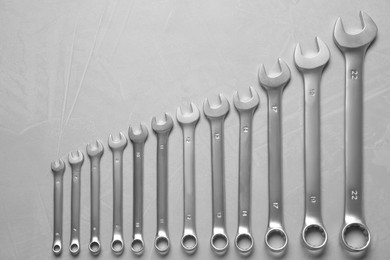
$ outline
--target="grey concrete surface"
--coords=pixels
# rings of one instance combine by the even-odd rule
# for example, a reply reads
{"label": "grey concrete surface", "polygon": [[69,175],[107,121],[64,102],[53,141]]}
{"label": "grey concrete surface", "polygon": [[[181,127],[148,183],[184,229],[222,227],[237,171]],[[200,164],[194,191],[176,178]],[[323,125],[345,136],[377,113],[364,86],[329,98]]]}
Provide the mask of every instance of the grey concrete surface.
{"label": "grey concrete surface", "polygon": [[[108,134],[127,130],[129,125],[144,122],[149,126],[152,115],[162,117],[164,111],[174,115],[178,106],[193,101],[201,108],[205,96],[215,101],[218,93],[224,93],[231,101],[234,90],[246,91],[252,85],[260,93],[261,105],[255,116],[253,142],[253,202],[252,221],[255,249],[249,259],[272,259],[264,245],[267,217],[267,143],[266,98],[258,83],[257,72],[260,62],[271,68],[279,56],[291,66],[292,79],[283,95],[283,133],[285,225],[290,241],[285,259],[313,259],[300,244],[300,232],[303,220],[303,82],[293,62],[293,51],[296,43],[301,41],[304,51],[315,47],[314,37],[319,36],[329,45],[332,59],[324,73],[321,90],[323,218],[329,234],[327,250],[319,259],[348,259],[339,242],[339,234],[343,218],[344,190],[343,154],[344,126],[344,60],[332,39],[333,26],[338,16],[342,17],[347,28],[360,26],[359,11],[364,10],[375,20],[379,30],[377,39],[367,53],[364,83],[364,200],[366,221],[372,232],[372,246],[365,259],[387,259],[390,252],[389,190],[390,176],[390,25],[389,20],[390,2],[386,0],[364,1],[301,1],[297,0],[257,1],[223,0],[211,1],[136,1],[132,0],[64,1],[10,1],[0,0],[0,226],[0,259],[52,259],[53,201],[53,180],[50,169],[50,161],[60,158],[67,159],[68,152],[80,149],[85,153],[85,145],[99,137],[105,144],[101,176],[101,232],[102,252],[98,259],[122,259],[135,258],[130,251],[132,212],[132,149],[128,145],[124,157],[124,227],[125,253],[119,257],[114,256],[109,248],[112,232],[112,156],[107,145]],[[211,170],[209,125],[203,115],[196,131],[196,189],[199,250],[189,258],[182,250],[179,242],[182,232],[182,135],[177,122],[171,136],[169,146],[169,223],[172,248],[166,259],[215,259],[209,244],[211,229]],[[227,229],[231,244],[229,251],[222,259],[240,259],[233,245],[237,224],[238,174],[238,115],[233,106],[225,124]],[[156,229],[156,137],[151,133],[146,145],[145,156],[144,232],[146,249],[141,259],[160,259],[153,246]],[[89,164],[88,158],[82,167],[81,216],[81,252],[77,259],[94,259],[89,250],[90,193]],[[70,234],[70,167],[64,175],[64,250],[60,259],[73,259],[68,250]]]}

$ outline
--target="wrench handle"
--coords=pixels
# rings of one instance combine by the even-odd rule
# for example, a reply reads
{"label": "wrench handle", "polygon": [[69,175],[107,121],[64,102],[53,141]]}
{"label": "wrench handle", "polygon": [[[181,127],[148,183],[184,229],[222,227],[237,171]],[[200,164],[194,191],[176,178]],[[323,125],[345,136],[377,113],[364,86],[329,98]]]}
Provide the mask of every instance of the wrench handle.
{"label": "wrench handle", "polygon": [[281,227],[283,224],[283,217],[282,212],[283,212],[282,189],[282,137],[281,120],[282,104],[281,100],[282,94],[282,88],[276,88],[267,90],[268,96],[268,149],[269,181],[269,228]]}
{"label": "wrench handle", "polygon": [[134,174],[133,179],[133,238],[138,236],[142,237],[143,231],[143,184],[144,162],[144,143],[133,143],[133,170]]}
{"label": "wrench handle", "polygon": [[349,52],[345,53],[346,67],[346,84],[345,107],[345,181],[346,185],[345,190],[345,205],[346,215],[352,216],[360,220],[362,217],[362,209],[363,191],[362,187],[363,169],[363,67],[365,55],[365,49],[356,49]]}
{"label": "wrench handle", "polygon": [[53,252],[57,255],[61,254],[62,249],[62,245],[63,223],[63,174],[55,174],[54,177],[54,222],[53,245]]}
{"label": "wrench handle", "polygon": [[190,234],[195,235],[196,223],[195,205],[196,201],[195,196],[195,126],[190,127],[183,125],[183,139],[184,159],[183,163],[184,173],[184,217],[183,221],[184,225],[184,230],[183,235]]}
{"label": "wrench handle", "polygon": [[211,131],[212,165],[212,189],[213,197],[212,201],[213,209],[213,233],[225,233],[225,221],[226,217],[225,204],[225,191],[224,168],[224,128],[223,126],[224,122],[224,118],[220,118],[216,119],[211,119]]}
{"label": "wrench handle", "polygon": [[113,199],[113,205],[114,203],[113,214],[113,242],[118,241],[123,242],[123,151],[113,151],[113,192],[114,190]]}
{"label": "wrench handle", "polygon": [[321,163],[320,159],[321,157],[320,134],[320,84],[323,67],[321,67],[314,70],[307,71],[303,74],[305,90],[304,91],[305,104],[304,109],[304,167],[305,178],[305,222],[308,224],[312,224],[315,220],[315,224],[322,224],[321,205]]}
{"label": "wrench handle", "polygon": [[252,124],[253,114],[255,109],[240,113],[240,132],[239,165],[239,203],[238,207],[239,211],[238,230],[238,234],[246,233],[250,233],[251,199],[251,179],[252,157]]}
{"label": "wrench handle", "polygon": [[93,157],[95,158],[91,158],[90,162],[91,166],[91,225],[90,229],[91,237],[91,244],[93,240],[94,241],[99,242],[100,226],[100,158],[99,158]]}
{"label": "wrench handle", "polygon": [[162,133],[157,135],[157,229],[158,233],[161,232],[167,235],[168,229],[168,142],[169,132],[165,132],[167,133]]}
{"label": "wrench handle", "polygon": [[80,230],[80,191],[81,185],[80,180],[81,166],[76,166],[72,168],[72,173],[71,194],[71,244],[75,244],[74,243],[78,244],[79,242]]}

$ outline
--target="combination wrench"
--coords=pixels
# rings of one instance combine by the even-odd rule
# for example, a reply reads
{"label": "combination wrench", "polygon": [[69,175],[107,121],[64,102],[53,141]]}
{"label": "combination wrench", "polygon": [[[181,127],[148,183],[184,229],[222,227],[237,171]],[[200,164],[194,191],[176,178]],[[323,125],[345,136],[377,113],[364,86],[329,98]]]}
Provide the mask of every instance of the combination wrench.
{"label": "combination wrench", "polygon": [[59,159],[51,163],[51,168],[54,180],[54,192],[53,190],[54,198],[54,208],[53,227],[54,225],[53,234],[53,242],[52,249],[53,253],[57,256],[61,255],[62,251],[63,225],[63,177],[66,167],[66,166],[63,160]]}
{"label": "combination wrench", "polygon": [[[283,60],[279,59],[278,62],[280,70],[279,74],[273,77],[268,76],[263,63],[260,67],[258,76],[260,84],[263,87],[267,94],[268,102],[268,171],[269,193],[269,211],[268,228],[265,237],[265,243],[272,252],[281,253],[286,247],[288,243],[288,238],[283,226],[283,216],[282,175],[282,128],[281,124],[282,102],[282,94],[285,87],[289,81],[291,73],[289,67]],[[281,245],[272,243],[273,238],[277,238],[281,241]]]}
{"label": "combination wrench", "polygon": [[259,97],[256,91],[251,87],[249,87],[250,97],[248,98],[240,98],[239,93],[235,91],[233,98],[234,105],[239,114],[240,119],[239,136],[240,141],[239,152],[239,193],[238,216],[239,219],[237,232],[235,239],[235,245],[239,252],[244,255],[249,255],[251,252],[254,244],[254,240],[251,233],[251,182],[252,160],[252,134],[253,130],[252,125],[254,114],[259,104]]}
{"label": "combination wrench", "polygon": [[225,190],[224,169],[224,120],[230,109],[230,105],[227,99],[220,93],[219,98],[220,104],[211,106],[208,99],[206,97],[204,104],[204,113],[210,124],[211,135],[212,179],[212,205],[213,209],[212,234],[210,241],[212,247],[215,253],[219,255],[225,254],[228,248],[229,242],[226,230]]}
{"label": "combination wrench", "polygon": [[191,103],[190,110],[185,112],[180,106],[177,110],[176,118],[182,128],[183,138],[183,148],[184,152],[183,165],[184,197],[184,205],[183,232],[181,242],[182,247],[187,254],[193,254],[197,250],[198,241],[196,231],[196,219],[195,179],[195,129],[200,117],[200,113],[199,110],[194,103]]}
{"label": "combination wrench", "polygon": [[[303,56],[300,44],[298,43],[295,49],[294,59],[296,66],[302,75],[304,82],[304,164],[305,186],[305,213],[304,222],[301,235],[303,243],[308,249],[319,252],[323,249],[327,242],[327,233],[323,223],[321,211],[321,167],[320,124],[320,85],[322,73],[328,62],[330,57],[330,53],[328,47],[320,38],[316,37],[318,52],[315,56]],[[320,242],[310,241],[307,234],[314,233],[318,234],[322,239]]]}
{"label": "combination wrench", "polygon": [[72,171],[71,194],[71,233],[70,244],[69,249],[72,255],[78,255],[80,250],[80,204],[81,182],[80,176],[81,174],[81,168],[84,161],[84,157],[82,152],[78,150],[77,153],[70,152],[68,159]]}
{"label": "combination wrench", "polygon": [[[345,32],[341,18],[337,19],[334,29],[334,40],[338,47],[344,55],[346,66],[345,73],[346,77],[345,84],[346,91],[345,102],[345,193],[344,218],[344,223],[342,227],[340,239],[343,246],[350,252],[362,252],[366,250],[370,244],[371,236],[369,230],[364,220],[363,211],[363,138],[363,68],[366,51],[377,35],[377,27],[373,20],[364,12],[360,12],[360,17],[363,27],[362,31],[356,34],[349,34]],[[352,231],[359,231],[365,240],[363,244],[353,245],[348,242],[346,237]]]}
{"label": "combination wrench", "polygon": [[117,255],[121,255],[124,249],[123,230],[123,152],[126,147],[128,142],[125,136],[122,132],[119,132],[119,137],[115,137],[110,135],[108,139],[108,144],[113,156],[113,221],[113,232],[111,246],[111,250]]}
{"label": "combination wrench", "polygon": [[144,163],[144,148],[148,135],[148,130],[146,126],[141,123],[140,125],[140,129],[133,129],[130,125],[128,132],[129,138],[133,145],[133,209],[133,239],[131,245],[131,249],[135,255],[141,255],[143,252],[145,247],[143,237],[143,185]]}
{"label": "combination wrench", "polygon": [[91,184],[90,183],[91,191],[91,217],[90,236],[89,251],[94,255],[98,255],[101,249],[100,238],[100,164],[101,158],[104,152],[104,148],[102,143],[97,139],[95,144],[91,143],[86,146],[86,151],[88,156],[90,160],[90,168],[91,174],[90,178]]}
{"label": "combination wrench", "polygon": [[168,141],[170,133],[173,127],[173,120],[171,116],[165,113],[165,117],[162,121],[157,121],[156,116],[152,118],[151,126],[157,137],[157,231],[154,245],[156,249],[160,254],[164,255],[168,253],[170,246],[170,242],[168,232]]}

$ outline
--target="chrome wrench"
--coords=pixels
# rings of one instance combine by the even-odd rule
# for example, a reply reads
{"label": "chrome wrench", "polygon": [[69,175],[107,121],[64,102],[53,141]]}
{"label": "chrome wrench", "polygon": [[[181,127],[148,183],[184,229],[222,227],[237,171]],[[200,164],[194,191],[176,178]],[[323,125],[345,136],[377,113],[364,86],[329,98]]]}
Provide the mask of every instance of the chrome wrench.
{"label": "chrome wrench", "polygon": [[111,246],[111,250],[117,255],[121,255],[124,249],[123,230],[123,152],[126,147],[128,142],[126,138],[122,132],[119,132],[119,137],[115,137],[110,135],[108,139],[108,144],[113,156],[113,216],[113,232]]}
{"label": "chrome wrench", "polygon": [[80,205],[81,181],[80,177],[81,173],[81,168],[84,161],[84,157],[82,152],[78,150],[77,153],[70,152],[68,159],[72,172],[71,195],[71,236],[69,249],[72,255],[78,255],[80,250]]}
{"label": "chrome wrench", "polygon": [[[305,213],[304,222],[301,235],[304,245],[310,250],[319,252],[323,249],[327,242],[327,233],[323,223],[321,209],[321,163],[320,128],[320,85],[322,73],[328,62],[330,57],[330,53],[328,47],[320,38],[316,37],[318,52],[315,56],[304,56],[299,43],[296,45],[294,58],[296,66],[303,76],[304,82],[304,95],[305,99],[304,106],[304,163],[305,185]],[[308,234],[312,232],[318,234],[323,240],[315,243],[309,240]]]}
{"label": "chrome wrench", "polygon": [[51,163],[51,168],[54,179],[54,192],[53,190],[54,196],[54,215],[53,220],[54,218],[53,242],[52,249],[53,253],[57,256],[61,255],[62,251],[63,215],[63,176],[66,168],[65,164],[63,160],[59,159]]}
{"label": "chrome wrench", "polygon": [[168,143],[169,135],[173,127],[173,122],[172,117],[165,113],[165,118],[161,121],[157,122],[156,116],[152,118],[151,126],[157,137],[157,231],[155,241],[155,248],[160,254],[164,255],[168,253],[170,247],[170,243],[168,229]]}
{"label": "chrome wrench", "polygon": [[133,170],[134,174],[133,189],[133,239],[131,244],[131,248],[134,254],[139,255],[143,253],[145,247],[143,237],[143,185],[144,163],[144,148],[146,140],[148,136],[148,131],[146,126],[141,123],[140,125],[140,129],[133,129],[130,125],[128,132],[129,138],[133,145]]}
{"label": "chrome wrench", "polygon": [[235,245],[239,252],[244,255],[249,255],[251,252],[254,244],[254,240],[251,233],[251,182],[252,160],[252,128],[253,116],[259,104],[259,97],[256,91],[251,87],[249,87],[250,94],[249,98],[240,98],[238,92],[235,92],[233,98],[234,105],[239,114],[240,120],[240,126],[239,131],[240,135],[239,166],[239,193],[238,216],[239,221],[238,224],[237,234],[235,238]]}
{"label": "chrome wrench", "polygon": [[[282,101],[282,94],[285,87],[289,81],[291,73],[289,67],[283,60],[279,59],[278,61],[280,72],[276,77],[269,77],[266,72],[264,65],[262,64],[259,70],[259,80],[260,84],[267,93],[268,101],[268,151],[269,199],[269,213],[268,228],[265,237],[265,242],[269,249],[276,253],[281,253],[286,247],[288,243],[288,238],[283,226],[283,217],[282,174],[282,128],[281,123]],[[272,237],[278,237],[282,242],[282,244],[276,246],[271,243]]]}
{"label": "chrome wrench", "polygon": [[187,254],[192,254],[197,250],[198,241],[196,231],[196,226],[195,183],[195,129],[200,117],[200,112],[194,103],[191,103],[191,107],[190,111],[184,111],[180,106],[177,110],[177,120],[182,128],[183,136],[183,144],[184,156],[183,165],[184,173],[183,171],[184,189],[184,207],[183,230],[181,241],[182,247]]}
{"label": "chrome wrench", "polygon": [[[346,64],[346,80],[345,84],[346,88],[345,105],[345,194],[344,223],[341,232],[341,243],[349,252],[362,252],[369,247],[371,238],[369,230],[364,220],[363,211],[363,171],[363,79],[363,68],[366,51],[377,35],[377,27],[373,20],[364,12],[360,12],[360,18],[364,29],[359,33],[351,35],[345,32],[341,18],[338,18],[334,28],[334,40],[344,56]],[[354,230],[360,232],[366,241],[361,245],[353,245],[349,244],[346,238],[349,233]]]}
{"label": "chrome wrench", "polygon": [[224,120],[229,111],[230,107],[228,100],[221,94],[219,96],[220,104],[211,106],[207,98],[205,99],[204,106],[204,113],[210,124],[211,133],[212,167],[212,173],[213,213],[213,228],[210,242],[214,252],[221,255],[227,252],[229,242],[226,230],[225,190],[224,169]]}
{"label": "chrome wrench", "polygon": [[86,148],[87,154],[90,160],[91,182],[91,218],[90,239],[89,248],[90,252],[94,255],[98,255],[101,250],[100,237],[100,164],[101,158],[104,152],[104,148],[102,143],[97,139],[95,144],[88,144]]}

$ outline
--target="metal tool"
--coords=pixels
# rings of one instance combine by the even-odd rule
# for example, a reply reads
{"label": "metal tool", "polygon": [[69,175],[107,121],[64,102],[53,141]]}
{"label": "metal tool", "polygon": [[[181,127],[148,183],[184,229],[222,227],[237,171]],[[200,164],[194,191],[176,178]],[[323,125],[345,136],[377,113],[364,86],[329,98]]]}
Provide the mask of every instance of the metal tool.
{"label": "metal tool", "polygon": [[[316,37],[318,52],[315,56],[304,56],[299,43],[296,45],[294,58],[296,66],[303,76],[304,82],[304,95],[305,99],[304,112],[304,163],[305,185],[305,213],[304,222],[302,230],[302,239],[305,246],[309,249],[315,251],[320,251],[326,245],[328,236],[322,220],[321,207],[321,158],[320,154],[321,150],[320,141],[320,85],[322,73],[330,58],[330,53],[328,47],[320,38]],[[308,234],[317,233],[323,240],[315,243],[309,240]]]}
{"label": "metal tool", "polygon": [[52,249],[53,253],[57,256],[61,255],[62,251],[63,223],[63,176],[66,168],[65,164],[63,160],[59,159],[51,163],[51,168],[54,179],[54,192],[53,190],[54,198],[54,214],[53,244]]}
{"label": "metal tool", "polygon": [[[362,31],[356,34],[349,34],[345,32],[341,18],[338,18],[334,28],[334,38],[335,42],[343,54],[346,62],[346,80],[345,84],[346,88],[345,105],[345,196],[344,223],[341,232],[341,242],[349,252],[362,252],[369,246],[371,238],[369,230],[364,220],[362,203],[363,201],[363,191],[362,187],[363,175],[363,82],[363,68],[366,51],[377,35],[377,27],[373,20],[364,12],[360,12],[360,17],[363,27]],[[359,231],[366,241],[361,245],[350,245],[345,237],[352,231]]]}
{"label": "metal tool", "polygon": [[133,173],[134,171],[133,182],[133,239],[131,244],[131,248],[135,255],[141,255],[143,252],[145,247],[143,237],[143,185],[144,163],[144,148],[148,135],[148,131],[146,126],[141,123],[140,125],[140,129],[133,129],[130,125],[128,133],[129,138],[133,145]]}
{"label": "metal tool", "polygon": [[167,254],[169,250],[170,246],[170,242],[168,232],[168,143],[169,135],[173,127],[173,122],[172,117],[165,113],[165,118],[161,121],[157,122],[156,116],[152,118],[151,126],[157,137],[157,231],[155,241],[155,247],[158,252],[163,255]]}
{"label": "metal tool", "polygon": [[100,164],[101,158],[104,152],[104,148],[102,143],[97,139],[95,144],[91,143],[86,146],[86,150],[90,160],[91,182],[91,216],[90,237],[89,250],[93,255],[97,255],[101,252],[100,235]]}
{"label": "metal tool", "polygon": [[237,234],[235,238],[235,245],[239,252],[244,255],[249,255],[253,249],[254,241],[251,232],[251,181],[252,159],[252,134],[253,130],[252,128],[253,116],[259,104],[259,97],[256,91],[251,87],[249,87],[250,97],[248,98],[240,98],[238,92],[234,92],[233,100],[235,107],[239,114],[240,118],[240,126],[239,131],[240,135],[239,166],[239,194],[238,217],[239,220],[238,225]]}
{"label": "metal tool", "polygon": [[78,255],[80,250],[80,203],[81,181],[80,177],[81,173],[81,168],[84,161],[84,157],[82,152],[78,150],[77,153],[70,152],[68,159],[72,172],[71,195],[71,233],[70,244],[69,249],[72,255]]}
{"label": "metal tool", "polygon": [[[277,76],[269,77],[266,72],[264,65],[262,64],[259,70],[259,80],[260,84],[267,93],[268,101],[268,157],[269,193],[269,215],[268,228],[265,237],[265,242],[271,251],[277,253],[281,253],[286,247],[288,243],[288,238],[283,226],[283,213],[282,184],[282,128],[281,123],[282,101],[282,94],[285,87],[289,81],[291,73],[289,67],[283,60],[279,59],[278,61],[280,72]],[[281,241],[281,245],[275,245],[271,243],[273,238],[277,238]]]}
{"label": "metal tool", "polygon": [[183,136],[183,144],[184,156],[183,165],[184,173],[183,171],[184,188],[183,192],[184,196],[184,205],[183,232],[181,242],[182,247],[187,254],[192,254],[196,251],[198,243],[196,232],[196,226],[195,183],[195,129],[200,117],[200,112],[194,103],[191,102],[190,111],[184,111],[180,106],[177,110],[176,118],[182,128]]}
{"label": "metal tool", "polygon": [[113,232],[111,246],[112,251],[117,255],[121,255],[124,249],[123,230],[123,152],[126,147],[128,142],[125,136],[122,132],[119,132],[119,137],[115,137],[110,135],[108,139],[108,144],[113,156],[113,206]]}
{"label": "metal tool", "polygon": [[230,107],[228,100],[220,93],[219,98],[220,104],[211,106],[207,98],[205,99],[204,106],[204,113],[209,121],[211,130],[212,170],[213,216],[213,223],[212,234],[210,242],[214,252],[220,255],[225,254],[228,248],[229,242],[226,230],[225,190],[224,167],[224,120],[229,111]]}

